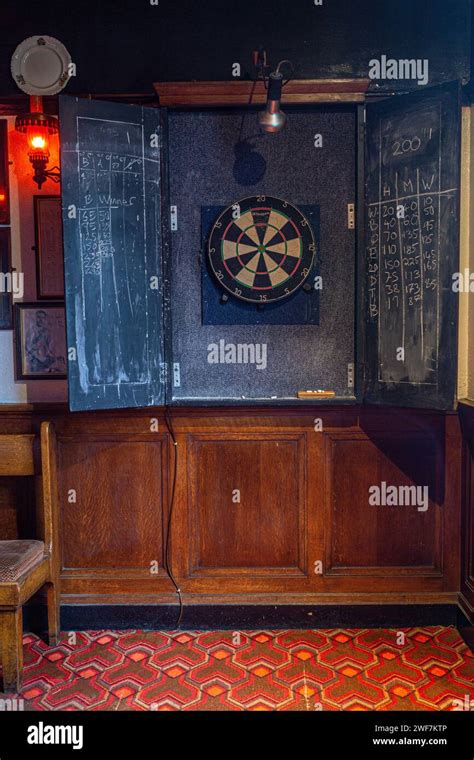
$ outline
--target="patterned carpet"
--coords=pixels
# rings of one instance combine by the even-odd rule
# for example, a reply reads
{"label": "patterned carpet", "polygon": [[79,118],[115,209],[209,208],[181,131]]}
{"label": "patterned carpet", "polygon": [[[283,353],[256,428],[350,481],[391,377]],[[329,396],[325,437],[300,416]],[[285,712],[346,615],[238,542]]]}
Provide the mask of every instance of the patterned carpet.
{"label": "patterned carpet", "polygon": [[63,633],[59,645],[51,648],[34,635],[24,635],[24,686],[20,695],[27,710],[408,710],[459,710],[458,700],[474,709],[474,656],[453,627],[427,627],[396,630],[391,629],[247,631],[172,631],[168,632],[106,631]]}

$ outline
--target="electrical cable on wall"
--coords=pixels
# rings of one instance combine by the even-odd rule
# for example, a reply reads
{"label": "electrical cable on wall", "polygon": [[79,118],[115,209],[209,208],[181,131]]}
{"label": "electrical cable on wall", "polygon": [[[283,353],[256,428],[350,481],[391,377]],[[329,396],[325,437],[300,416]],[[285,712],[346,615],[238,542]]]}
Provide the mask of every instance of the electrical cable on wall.
{"label": "electrical cable on wall", "polygon": [[176,487],[178,464],[178,444],[175,435],[171,418],[169,407],[165,405],[164,415],[167,428],[173,443],[174,455],[174,465],[172,482],[171,497],[169,505],[165,546],[164,561],[164,567],[169,577],[175,588],[179,601],[179,612],[176,624],[176,629],[180,626],[184,610],[183,602],[181,592],[172,571],[169,559],[169,552],[173,512],[174,508]]}

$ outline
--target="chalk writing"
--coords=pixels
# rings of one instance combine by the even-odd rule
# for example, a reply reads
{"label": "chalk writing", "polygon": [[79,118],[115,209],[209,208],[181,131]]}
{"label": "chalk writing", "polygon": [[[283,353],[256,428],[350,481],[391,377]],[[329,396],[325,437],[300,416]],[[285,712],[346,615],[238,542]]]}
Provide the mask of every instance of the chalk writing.
{"label": "chalk writing", "polygon": [[78,362],[70,362],[70,403],[72,408],[107,408],[154,404],[162,398],[163,386],[159,371],[163,350],[162,339],[159,331],[162,305],[161,289],[149,288],[150,278],[161,272],[160,199],[160,153],[148,145],[147,134],[159,131],[159,116],[157,110],[65,98],[61,107],[62,119],[63,205],[67,209],[72,203],[77,210],[77,218],[64,217],[66,280],[67,286],[68,344],[76,349]]}
{"label": "chalk writing", "polygon": [[368,319],[378,324],[378,382],[437,383],[439,340],[440,269],[441,242],[440,227],[442,215],[448,213],[457,189],[443,186],[441,135],[441,108],[432,108],[408,117],[402,113],[396,117],[380,118],[377,137],[378,177],[370,185],[367,214],[366,278]]}

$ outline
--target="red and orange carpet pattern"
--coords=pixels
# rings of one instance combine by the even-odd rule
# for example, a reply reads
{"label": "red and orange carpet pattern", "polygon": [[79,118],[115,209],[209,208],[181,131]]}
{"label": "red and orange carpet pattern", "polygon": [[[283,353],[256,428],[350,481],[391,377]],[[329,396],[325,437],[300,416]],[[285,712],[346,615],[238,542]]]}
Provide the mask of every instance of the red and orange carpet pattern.
{"label": "red and orange carpet pattern", "polygon": [[402,628],[404,636],[394,629],[372,629],[221,631],[94,631],[62,634],[60,645],[49,647],[35,635],[24,635],[25,669],[21,697],[27,710],[303,710],[454,710],[458,700],[474,707],[474,654],[466,647],[455,627]]}

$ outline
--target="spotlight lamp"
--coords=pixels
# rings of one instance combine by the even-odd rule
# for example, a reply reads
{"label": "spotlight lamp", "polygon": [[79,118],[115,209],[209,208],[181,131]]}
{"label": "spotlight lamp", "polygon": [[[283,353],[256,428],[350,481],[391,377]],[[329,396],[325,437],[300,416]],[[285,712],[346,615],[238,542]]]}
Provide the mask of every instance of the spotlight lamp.
{"label": "spotlight lamp", "polygon": [[280,103],[281,105],[282,88],[289,80],[284,81],[283,75],[280,70],[283,64],[288,64],[293,68],[291,62],[287,60],[283,60],[278,65],[275,71],[271,72],[268,77],[267,94],[267,102],[265,111],[261,112],[258,118],[261,129],[267,133],[277,133],[281,131],[285,124],[286,120],[286,114],[281,110]]}

